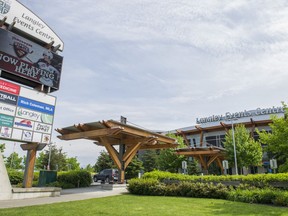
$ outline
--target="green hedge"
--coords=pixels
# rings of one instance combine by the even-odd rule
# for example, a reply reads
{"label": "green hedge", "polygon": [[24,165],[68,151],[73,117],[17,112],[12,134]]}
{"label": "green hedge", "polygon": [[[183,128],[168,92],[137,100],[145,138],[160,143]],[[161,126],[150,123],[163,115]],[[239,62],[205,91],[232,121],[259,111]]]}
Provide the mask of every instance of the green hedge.
{"label": "green hedge", "polygon": [[63,188],[71,188],[86,187],[90,186],[90,185],[92,182],[92,180],[90,172],[80,170],[82,171],[75,171],[63,172],[59,172],[57,178],[57,183],[54,183],[58,186],[60,186]]}
{"label": "green hedge", "polygon": [[[288,174],[262,174],[243,176],[191,176],[158,171],[153,171],[144,175],[142,179],[133,179],[129,181],[128,190],[130,193],[140,195],[167,196],[178,196],[202,198],[209,198],[226,199],[230,200],[250,203],[269,204],[284,206],[288,206],[288,191],[266,186],[274,182],[279,182],[286,183]],[[236,187],[230,186],[226,186],[220,182],[231,181],[239,181],[243,183]]]}
{"label": "green hedge", "polygon": [[212,183],[202,183],[198,182],[196,183],[183,181],[178,184],[167,184],[161,183],[154,179],[133,179],[129,181],[128,190],[130,193],[140,195],[168,196],[178,196],[189,197],[208,198],[212,198],[225,199],[228,195],[229,191],[227,187],[222,184],[215,185]]}
{"label": "green hedge", "polygon": [[24,179],[24,173],[22,171],[18,171],[13,169],[7,169],[7,171],[10,181],[11,185],[18,185],[23,183]]}
{"label": "green hedge", "polygon": [[238,175],[224,175],[218,176],[208,175],[202,176],[190,175],[186,175],[166,172],[160,171],[151,171],[153,172],[144,173],[143,178],[154,179],[158,180],[161,182],[169,180],[180,181],[203,182],[219,182],[238,181],[241,183],[253,185],[259,187],[266,187],[272,185],[276,185],[272,183],[287,183],[287,187],[288,185],[288,173],[270,174],[260,174]]}

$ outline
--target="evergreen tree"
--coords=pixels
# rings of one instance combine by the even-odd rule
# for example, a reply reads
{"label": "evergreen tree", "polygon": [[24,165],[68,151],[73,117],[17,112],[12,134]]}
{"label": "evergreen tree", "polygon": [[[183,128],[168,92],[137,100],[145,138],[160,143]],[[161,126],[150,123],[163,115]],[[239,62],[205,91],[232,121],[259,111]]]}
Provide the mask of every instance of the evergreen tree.
{"label": "evergreen tree", "polygon": [[130,163],[127,167],[125,171],[125,179],[129,179],[138,177],[138,173],[142,170],[144,169],[142,161],[139,160],[138,157],[134,157]]}
{"label": "evergreen tree", "polygon": [[50,155],[50,170],[53,170],[64,171],[68,169],[67,162],[67,158],[66,153],[62,152],[62,148],[56,149],[58,148],[54,145],[51,146],[51,151],[50,153],[50,149],[40,152],[39,156],[37,157],[35,167],[38,169],[42,169],[47,168],[49,161],[49,153]]}
{"label": "evergreen tree", "polygon": [[106,169],[115,168],[115,167],[114,163],[112,159],[106,151],[101,151],[99,157],[97,158],[97,162],[95,163],[94,168],[95,172],[99,172],[104,169]]}
{"label": "evergreen tree", "polygon": [[158,163],[158,156],[156,150],[145,150],[139,157],[143,164],[143,167],[145,172],[149,172],[155,170],[157,170],[159,166]]}

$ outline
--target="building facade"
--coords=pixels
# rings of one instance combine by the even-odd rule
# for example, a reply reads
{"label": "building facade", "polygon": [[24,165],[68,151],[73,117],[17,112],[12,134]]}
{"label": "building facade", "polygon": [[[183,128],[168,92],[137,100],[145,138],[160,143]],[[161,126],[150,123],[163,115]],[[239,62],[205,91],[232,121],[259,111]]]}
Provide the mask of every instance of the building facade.
{"label": "building facade", "polygon": [[[194,150],[193,154],[191,154],[192,157],[197,156],[197,151],[199,152],[211,148],[225,151],[224,143],[226,134],[229,129],[233,128],[237,125],[242,124],[247,128],[253,138],[257,141],[259,138],[256,132],[256,128],[261,131],[263,130],[268,131],[272,131],[268,124],[272,123],[271,116],[274,115],[278,117],[284,117],[284,108],[281,106],[277,107],[273,107],[269,108],[259,108],[252,110],[246,110],[238,112],[233,113],[227,112],[221,115],[213,115],[208,117],[204,117],[196,118],[196,125],[188,127],[182,128],[177,129],[174,133],[176,133],[183,136],[185,142],[190,149]],[[269,171],[269,159],[266,153],[264,153],[262,163],[263,161],[263,166],[256,167],[252,167],[247,170],[242,170],[244,174],[253,173],[263,173]],[[196,157],[204,169],[208,169],[208,168],[203,161],[207,160],[207,159],[199,157],[199,159]],[[231,168],[230,171],[231,174],[235,173],[235,169]],[[186,150],[184,155],[189,156]],[[218,160],[219,167],[223,169],[221,166]],[[208,155],[203,154],[204,157]],[[223,158],[221,156],[221,161]]]}

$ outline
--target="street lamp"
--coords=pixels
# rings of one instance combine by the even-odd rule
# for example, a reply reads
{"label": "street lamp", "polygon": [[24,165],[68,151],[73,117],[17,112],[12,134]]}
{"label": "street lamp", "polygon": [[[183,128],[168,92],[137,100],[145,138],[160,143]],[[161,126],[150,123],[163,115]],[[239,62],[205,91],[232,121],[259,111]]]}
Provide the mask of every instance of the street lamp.
{"label": "street lamp", "polygon": [[50,170],[51,154],[51,148],[52,144],[56,144],[54,143],[56,142],[52,143],[52,141],[49,145],[49,154],[48,163],[47,170]]}
{"label": "street lamp", "polygon": [[234,128],[233,124],[233,120],[239,120],[237,119],[231,119],[230,122],[231,120],[232,128],[232,137],[233,141],[234,153],[235,167],[235,175],[238,175],[237,159],[236,148],[235,139]]}
{"label": "street lamp", "polygon": [[230,119],[227,121],[231,121],[232,131],[232,137],[233,145],[234,153],[234,157],[235,163],[234,161],[235,165],[235,175],[238,175],[237,159],[236,148],[235,138],[234,129],[234,122],[232,121],[237,120],[239,119],[235,118],[234,119]]}

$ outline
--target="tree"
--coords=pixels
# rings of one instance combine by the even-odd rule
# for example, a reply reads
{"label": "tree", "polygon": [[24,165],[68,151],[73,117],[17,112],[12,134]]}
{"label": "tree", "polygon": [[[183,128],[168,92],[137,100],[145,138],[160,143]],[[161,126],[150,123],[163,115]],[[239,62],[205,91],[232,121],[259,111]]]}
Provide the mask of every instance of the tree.
{"label": "tree", "polygon": [[[159,169],[165,171],[176,173],[178,172],[178,170],[182,168],[182,161],[186,160],[184,156],[176,154],[174,149],[170,148],[168,149],[166,149],[160,150],[159,159],[158,157],[159,165]],[[166,135],[177,140],[178,143],[180,148],[186,147],[185,146],[184,141],[182,137],[174,134],[168,134]]]}
{"label": "tree", "polygon": [[158,169],[158,156],[156,150],[145,150],[141,156],[140,154],[140,160],[142,161],[144,170],[145,172],[149,172]]}
{"label": "tree", "polygon": [[77,160],[77,157],[70,157],[72,158],[67,158],[66,160],[67,166],[67,170],[80,170],[80,164]]}
{"label": "tree", "polygon": [[22,163],[23,159],[22,157],[19,157],[19,154],[15,152],[13,153],[12,153],[6,158],[6,162],[5,163],[7,168],[16,169],[23,169],[24,167]]}
{"label": "tree", "polygon": [[83,169],[91,173],[94,172],[94,169],[92,165],[90,164],[89,164]]}
{"label": "tree", "polygon": [[1,144],[0,145],[0,152],[3,153],[5,149],[5,143]]}
{"label": "tree", "polygon": [[[243,167],[256,166],[260,164],[262,160],[262,149],[261,144],[250,137],[250,133],[247,130],[244,125],[237,125],[235,128],[234,133],[236,150],[237,162],[237,166],[239,167]],[[227,158],[229,162],[229,164],[235,165],[234,153],[233,132],[232,130],[229,130],[225,137],[225,140],[224,144],[226,151]]]}
{"label": "tree", "polygon": [[[262,143],[267,145],[268,146],[264,149],[268,152],[271,153],[271,157],[277,159],[277,162],[279,166],[279,171],[286,172],[288,172],[288,118],[288,114],[287,105],[283,103],[284,109],[285,111],[284,118],[280,118],[276,116],[271,115],[272,123],[269,125],[272,131],[272,133],[264,131],[265,130],[259,131],[257,131],[259,135],[259,141]],[[282,168],[280,167],[283,166]]]}
{"label": "tree", "polygon": [[62,152],[62,148],[56,149],[58,148],[54,145],[52,145],[51,148],[51,153],[50,152],[50,148],[49,150],[45,150],[45,152],[40,152],[40,153],[36,160],[36,165],[34,166],[38,169],[43,169],[46,167],[47,169],[49,158],[49,154],[51,154],[50,156],[50,170],[54,170],[63,171],[68,169],[67,162],[67,158],[66,153]]}
{"label": "tree", "polygon": [[115,166],[113,161],[109,155],[106,151],[101,151],[99,157],[98,156],[97,161],[94,166],[95,172],[99,172],[104,169],[108,169],[116,167]]}
{"label": "tree", "polygon": [[144,169],[142,161],[139,160],[138,157],[134,157],[127,167],[125,171],[125,178],[128,179],[135,178],[137,177],[139,172]]}

